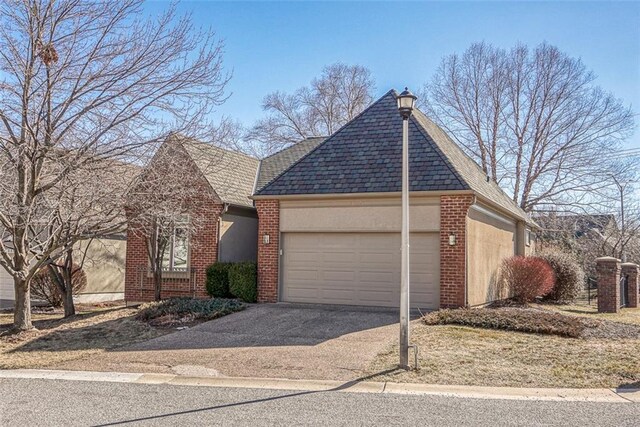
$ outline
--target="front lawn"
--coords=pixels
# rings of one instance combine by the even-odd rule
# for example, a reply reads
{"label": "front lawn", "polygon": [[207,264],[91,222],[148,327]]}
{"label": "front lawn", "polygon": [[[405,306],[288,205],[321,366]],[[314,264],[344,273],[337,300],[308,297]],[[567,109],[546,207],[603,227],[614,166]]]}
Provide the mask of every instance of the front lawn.
{"label": "front lawn", "polygon": [[202,300],[180,299],[176,302],[171,300],[147,305],[146,310],[137,308],[109,305],[82,305],[77,307],[77,315],[64,320],[60,311],[34,310],[33,321],[36,330],[16,334],[10,333],[14,315],[10,312],[0,312],[0,369],[42,368],[116,349],[147,340],[176,331],[175,325],[183,327],[222,316],[244,308],[244,305],[232,300]]}
{"label": "front lawn", "polygon": [[[482,327],[437,324],[427,325],[422,320],[413,322],[411,340],[420,347],[420,370],[407,372],[398,370],[378,376],[376,380],[438,384],[450,384],[525,387],[640,387],[640,339],[620,338],[618,333],[627,329],[630,325],[619,325],[607,320],[621,321],[622,317],[632,324],[640,310],[630,311],[608,317],[594,316],[587,320],[587,324],[599,323],[603,317],[606,322],[597,333],[585,333],[581,339],[556,335],[529,333],[510,330],[499,330]],[[398,347],[394,345],[376,358],[370,367],[370,375],[397,367]],[[540,306],[534,310],[554,310],[550,313],[565,313],[567,325],[575,325],[574,319],[588,317],[590,312],[571,313],[570,308]]]}

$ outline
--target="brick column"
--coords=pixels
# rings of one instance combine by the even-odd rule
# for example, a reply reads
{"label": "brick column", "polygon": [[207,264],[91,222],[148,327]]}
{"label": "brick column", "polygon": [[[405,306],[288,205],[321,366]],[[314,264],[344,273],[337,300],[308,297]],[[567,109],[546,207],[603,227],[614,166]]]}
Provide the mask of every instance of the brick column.
{"label": "brick column", "polygon": [[638,277],[639,268],[638,264],[630,263],[622,263],[621,266],[622,277],[627,276],[628,278],[627,307],[632,308],[636,308],[640,305],[639,302],[640,294],[639,296]]}
{"label": "brick column", "polygon": [[145,240],[143,235],[135,231],[136,225],[130,223],[127,232],[126,256],[125,263],[125,302],[132,303],[153,300],[153,294],[144,293],[140,283],[142,273],[141,269],[148,265],[148,259]]}
{"label": "brick column", "polygon": [[[466,281],[466,223],[468,211],[474,200],[473,195],[450,195],[440,197],[440,308],[451,308],[462,307],[466,305],[465,297]],[[449,238],[451,234],[455,235],[455,244],[451,246]]]}
{"label": "brick column", "polygon": [[[279,235],[280,228],[279,219],[280,209],[278,200],[256,200],[256,206],[258,217],[258,303],[278,302],[279,254]],[[268,244],[265,240],[265,236],[268,236]]]}
{"label": "brick column", "polygon": [[191,213],[199,217],[198,229],[192,239],[190,251],[190,263],[189,267],[194,270],[191,278],[184,279],[176,288],[177,296],[190,296],[190,280],[193,279],[195,289],[195,297],[202,298],[208,298],[209,296],[206,291],[206,269],[212,264],[217,262],[218,256],[219,230],[219,219],[223,210],[223,205],[218,203],[204,206],[198,211]]}
{"label": "brick column", "polygon": [[620,264],[620,260],[612,257],[602,257],[596,259],[596,267],[598,282],[598,295],[597,299],[598,305],[598,312],[605,313],[615,313],[619,311],[620,303],[620,289],[619,282],[621,269]]}

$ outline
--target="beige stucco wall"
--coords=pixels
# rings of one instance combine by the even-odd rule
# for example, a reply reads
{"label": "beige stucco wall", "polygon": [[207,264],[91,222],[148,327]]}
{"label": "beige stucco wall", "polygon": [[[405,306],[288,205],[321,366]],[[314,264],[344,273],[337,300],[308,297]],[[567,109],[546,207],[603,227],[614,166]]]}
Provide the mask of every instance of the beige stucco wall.
{"label": "beige stucco wall", "polygon": [[126,254],[126,239],[95,239],[90,242],[82,242],[75,246],[76,251],[74,255],[76,263],[80,263],[84,252],[88,244],[87,254],[83,265],[83,269],[87,276],[87,286],[75,299],[79,302],[97,302],[124,298],[124,281]]}
{"label": "beige stucco wall", "polygon": [[[472,207],[469,211],[467,219],[467,294],[468,304],[472,306],[482,304],[506,297],[503,291],[499,289],[499,274],[500,266],[503,260],[515,254],[516,234],[516,223],[496,213],[492,215],[477,210]],[[492,211],[484,206],[484,210]],[[496,215],[501,218],[497,220]]]}
{"label": "beige stucco wall", "polygon": [[230,210],[222,214],[220,226],[220,238],[218,259],[223,262],[256,261],[257,257],[258,222],[257,215],[252,211],[238,210]]}
{"label": "beige stucco wall", "polygon": [[[401,227],[401,202],[399,197],[379,197],[381,198],[342,199],[288,200],[280,202],[280,227],[282,232],[399,232]],[[440,231],[440,210],[438,197],[412,197],[410,203],[410,228],[412,232]]]}
{"label": "beige stucco wall", "polygon": [[5,269],[0,265],[0,309],[10,308],[13,307],[14,301],[14,294],[13,279]]}

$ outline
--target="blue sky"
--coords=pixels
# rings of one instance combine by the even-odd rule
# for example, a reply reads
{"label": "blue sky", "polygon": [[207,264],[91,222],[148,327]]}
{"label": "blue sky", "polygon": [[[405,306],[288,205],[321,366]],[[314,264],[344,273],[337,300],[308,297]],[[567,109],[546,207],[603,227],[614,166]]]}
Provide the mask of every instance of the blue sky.
{"label": "blue sky", "polygon": [[[391,88],[409,87],[416,90],[429,80],[443,56],[455,52],[461,52],[473,42],[483,40],[502,47],[510,47],[520,41],[532,46],[545,41],[582,60],[598,76],[597,83],[640,112],[640,2],[304,2],[253,2],[185,1],[178,6],[180,11],[191,11],[196,24],[214,29],[226,44],[225,65],[234,75],[228,88],[233,95],[219,110],[220,114],[231,116],[248,125],[263,115],[260,105],[264,95],[275,90],[292,91],[308,83],[324,66],[339,61],[367,66],[377,82],[377,93],[381,95]],[[148,13],[156,13],[168,6],[166,2],[157,0],[145,5]],[[640,131],[636,132],[628,145],[640,148]]]}

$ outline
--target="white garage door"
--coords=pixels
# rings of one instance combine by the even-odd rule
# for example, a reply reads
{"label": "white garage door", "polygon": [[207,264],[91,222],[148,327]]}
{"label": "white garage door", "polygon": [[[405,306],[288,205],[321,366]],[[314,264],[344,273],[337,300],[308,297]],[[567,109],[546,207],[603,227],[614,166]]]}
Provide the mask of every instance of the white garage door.
{"label": "white garage door", "polygon": [[[282,301],[295,302],[399,307],[400,269],[400,233],[283,233]],[[428,309],[437,308],[439,304],[439,233],[411,233],[411,252],[410,264],[411,274],[411,306]]]}

